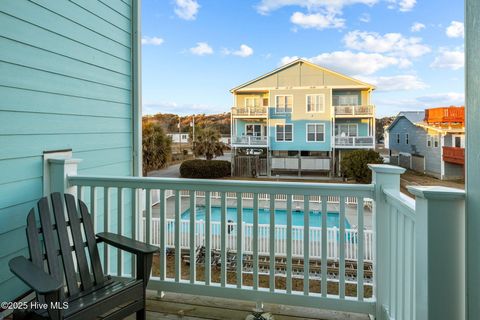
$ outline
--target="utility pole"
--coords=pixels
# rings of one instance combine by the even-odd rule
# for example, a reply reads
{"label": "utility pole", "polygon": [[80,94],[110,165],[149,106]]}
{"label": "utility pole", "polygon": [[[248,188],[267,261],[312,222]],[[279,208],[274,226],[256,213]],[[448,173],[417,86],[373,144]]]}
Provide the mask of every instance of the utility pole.
{"label": "utility pole", "polygon": [[193,156],[195,160],[195,114],[193,114],[192,117],[192,146]]}
{"label": "utility pole", "polygon": [[179,131],[179,148],[182,159],[183,161],[183,156],[182,143],[181,126],[181,119],[179,115],[178,129]]}

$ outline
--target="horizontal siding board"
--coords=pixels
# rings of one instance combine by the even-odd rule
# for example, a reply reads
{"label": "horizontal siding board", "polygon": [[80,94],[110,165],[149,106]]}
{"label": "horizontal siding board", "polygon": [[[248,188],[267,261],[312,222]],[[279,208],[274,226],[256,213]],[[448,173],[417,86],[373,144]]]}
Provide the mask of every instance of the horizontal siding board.
{"label": "horizontal siding board", "polygon": [[[113,40],[127,47],[131,47],[131,38],[130,33],[113,25],[109,22],[94,15],[89,14],[85,9],[69,1],[34,0],[31,1],[43,7],[56,12],[64,17],[69,19],[80,25],[81,25],[95,32]],[[124,2],[123,5],[127,5]]]}
{"label": "horizontal siding board", "polygon": [[0,62],[0,72],[2,76],[0,79],[0,85],[11,87],[17,87],[27,89],[36,90],[44,92],[55,92],[66,95],[70,95],[80,97],[87,97],[92,99],[122,103],[130,102],[131,95],[129,91],[125,89],[121,89],[90,82],[48,72],[36,70],[29,68],[2,62]]}
{"label": "horizontal siding board", "polygon": [[[54,73],[66,76],[98,83],[127,90],[130,90],[130,84],[131,78],[129,76],[89,64],[67,57],[60,55],[54,55],[46,50],[34,47],[5,38],[0,38],[0,48],[12,48],[9,50],[0,50],[0,61]],[[34,55],[37,59],[31,59]]]}
{"label": "horizontal siding board", "polygon": [[[0,300],[3,301],[8,301],[12,297],[17,297],[23,294],[30,289],[22,282],[22,281],[15,277],[13,277],[8,280],[0,284]],[[9,263],[6,261],[2,261],[4,260],[0,259],[0,263]]]}
{"label": "horizontal siding board", "polygon": [[106,6],[118,13],[129,20],[131,20],[132,8],[124,2],[116,0],[98,0]]}
{"label": "horizontal siding board", "polygon": [[69,133],[61,135],[25,135],[9,136],[8,141],[0,136],[0,160],[5,159],[12,159],[24,157],[28,157],[42,155],[44,151],[70,149],[76,151],[101,150],[107,148],[118,148],[131,146],[131,132],[115,133],[106,132],[102,133],[86,134],[88,133],[74,134]]}
{"label": "horizontal siding board", "polygon": [[130,48],[123,45],[88,29],[83,26],[61,16],[38,5],[28,1],[8,1],[1,7],[2,12],[15,16],[20,19],[56,34],[71,40],[99,50],[121,59],[129,61],[131,57],[131,53]]}
{"label": "horizontal siding board", "polygon": [[32,25],[9,15],[5,14],[0,11],[0,36],[1,36],[37,47],[59,54],[92,64],[126,75],[131,75],[131,67],[129,62],[98,50],[50,32],[37,26]]}
{"label": "horizontal siding board", "polygon": [[[132,99],[132,71],[131,56],[132,36],[131,14],[133,10],[131,1],[91,0],[54,1],[50,0],[0,1],[0,124],[0,214],[0,243],[9,243],[0,248],[0,300],[8,301],[25,293],[27,288],[8,271],[8,261],[14,256],[27,253],[25,231],[26,215],[43,194],[43,152],[56,150],[71,149],[74,157],[83,159],[78,170],[80,174],[128,176],[133,175]],[[132,214],[128,209],[131,204],[126,202],[126,219]],[[103,215],[103,209],[100,205],[98,214]],[[131,226],[125,224],[125,231],[129,231]]]}
{"label": "horizontal siding board", "polygon": [[3,234],[12,230],[25,226],[26,222],[26,218],[28,213],[30,209],[36,206],[37,199],[31,200],[24,203],[18,204],[14,206],[6,208],[0,210],[0,221],[8,221],[8,223],[0,223],[0,234]]}
{"label": "horizontal siding board", "polygon": [[68,115],[46,114],[23,113],[2,111],[0,119],[0,135],[35,134],[51,134],[80,133],[84,132],[97,133],[105,132],[107,127],[109,131],[116,132],[120,132],[126,129],[131,123],[130,119],[94,117],[86,116],[81,117]]}
{"label": "horizontal siding board", "polygon": [[98,117],[126,118],[130,119],[132,115],[130,105],[123,103],[95,100],[82,97],[75,97],[53,93],[42,92],[25,89],[0,86],[0,111],[10,111],[40,113],[46,113],[70,115],[86,115]]}
{"label": "horizontal siding board", "polygon": [[41,177],[43,173],[42,160],[43,159],[39,156],[35,157],[31,157],[18,159],[12,159],[0,161],[0,172],[2,173],[0,176],[0,185],[29,179]]}
{"label": "horizontal siding board", "polygon": [[22,180],[17,182],[6,184],[0,185],[0,194],[3,197],[0,197],[0,209],[14,206],[20,203],[24,203],[30,201],[38,199],[42,196],[43,188],[43,180],[40,176],[40,178],[34,178],[26,180]]}
{"label": "horizontal siding board", "polygon": [[131,21],[120,14],[99,1],[83,0],[70,0],[70,1],[87,10],[91,13],[109,22],[119,28],[130,33],[131,33]]}

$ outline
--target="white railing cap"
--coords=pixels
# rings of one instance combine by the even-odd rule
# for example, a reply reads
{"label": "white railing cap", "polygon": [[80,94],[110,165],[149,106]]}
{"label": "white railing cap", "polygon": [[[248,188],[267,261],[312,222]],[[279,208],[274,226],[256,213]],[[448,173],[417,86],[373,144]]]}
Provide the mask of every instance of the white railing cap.
{"label": "white railing cap", "polygon": [[368,167],[373,171],[376,173],[398,174],[403,174],[406,170],[407,169],[397,166],[390,165],[384,164],[368,164]]}
{"label": "white railing cap", "polygon": [[465,199],[465,191],[460,189],[447,187],[437,186],[408,186],[407,188],[409,192],[417,197],[428,199],[448,200],[461,199]]}

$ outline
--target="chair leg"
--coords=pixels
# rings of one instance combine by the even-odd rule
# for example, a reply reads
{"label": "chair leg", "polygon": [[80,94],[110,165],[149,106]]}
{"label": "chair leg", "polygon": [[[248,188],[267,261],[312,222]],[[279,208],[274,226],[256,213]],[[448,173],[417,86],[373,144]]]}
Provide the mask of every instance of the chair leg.
{"label": "chair leg", "polygon": [[146,310],[145,308],[136,312],[136,320],[146,320]]}

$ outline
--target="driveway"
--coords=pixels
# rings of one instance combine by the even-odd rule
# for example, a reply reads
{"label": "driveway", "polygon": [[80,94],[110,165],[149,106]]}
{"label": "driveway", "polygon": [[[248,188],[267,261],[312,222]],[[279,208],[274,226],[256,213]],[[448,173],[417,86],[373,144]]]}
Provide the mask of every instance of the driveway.
{"label": "driveway", "polygon": [[[180,178],[180,174],[179,170],[181,164],[180,163],[178,164],[172,165],[166,168],[154,171],[149,172],[148,175],[150,177],[163,177],[176,178]],[[225,160],[230,161],[231,159],[231,154],[229,153],[225,153],[224,155],[213,159],[216,160]]]}

